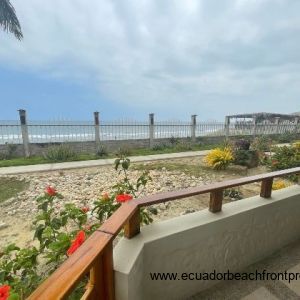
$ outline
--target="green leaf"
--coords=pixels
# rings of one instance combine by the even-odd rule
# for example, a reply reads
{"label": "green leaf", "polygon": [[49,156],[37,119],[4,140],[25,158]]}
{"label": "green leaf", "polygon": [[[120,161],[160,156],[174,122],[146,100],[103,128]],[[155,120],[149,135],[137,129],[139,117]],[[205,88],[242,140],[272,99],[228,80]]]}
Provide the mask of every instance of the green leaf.
{"label": "green leaf", "polygon": [[10,293],[8,300],[19,300],[20,299],[18,295],[19,294],[14,293]]}
{"label": "green leaf", "polygon": [[55,229],[57,230],[60,229],[61,225],[62,227],[62,222],[61,220],[57,218],[53,218],[51,222],[51,226]]}
{"label": "green leaf", "polygon": [[115,171],[116,169],[117,171],[120,164],[120,159],[116,159],[114,163],[115,167]]}
{"label": "green leaf", "polygon": [[18,247],[13,243],[11,244],[10,244],[4,249],[4,253],[7,254],[13,251],[17,251],[15,250],[19,251],[21,249]]}

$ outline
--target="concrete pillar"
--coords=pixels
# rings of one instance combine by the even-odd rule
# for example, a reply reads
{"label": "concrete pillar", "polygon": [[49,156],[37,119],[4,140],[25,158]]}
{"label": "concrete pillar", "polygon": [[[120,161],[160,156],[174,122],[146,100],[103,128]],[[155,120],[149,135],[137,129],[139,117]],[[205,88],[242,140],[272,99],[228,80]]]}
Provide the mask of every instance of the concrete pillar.
{"label": "concrete pillar", "polygon": [[155,139],[154,134],[154,113],[150,113],[149,116],[149,145],[151,149],[154,145],[154,137]]}
{"label": "concrete pillar", "polygon": [[255,115],[253,118],[253,122],[252,120],[253,124],[253,132],[252,133],[254,137],[256,136],[257,132],[257,118]]}
{"label": "concrete pillar", "polygon": [[231,117],[227,116],[225,118],[225,134],[226,138],[228,138],[230,133],[229,128],[230,130],[230,118]]}
{"label": "concrete pillar", "polygon": [[193,142],[197,141],[196,140],[196,119],[197,115],[192,115],[191,118],[191,137]]}
{"label": "concrete pillar", "polygon": [[99,116],[99,112],[94,112],[94,118],[95,134],[95,139],[96,145],[97,147],[100,143],[100,127]]}
{"label": "concrete pillar", "polygon": [[[297,118],[296,116],[294,122],[295,126],[294,124],[294,129],[295,133],[298,133],[299,129],[299,119],[300,119],[297,115]],[[299,177],[300,179],[300,176]]]}
{"label": "concrete pillar", "polygon": [[26,110],[20,109],[19,112],[20,121],[22,137],[24,150],[24,155],[25,157],[29,157],[30,155],[30,148],[29,139],[27,122],[26,115]]}
{"label": "concrete pillar", "polygon": [[276,134],[279,134],[280,132],[279,123],[280,125],[280,117],[275,117],[276,130]]}

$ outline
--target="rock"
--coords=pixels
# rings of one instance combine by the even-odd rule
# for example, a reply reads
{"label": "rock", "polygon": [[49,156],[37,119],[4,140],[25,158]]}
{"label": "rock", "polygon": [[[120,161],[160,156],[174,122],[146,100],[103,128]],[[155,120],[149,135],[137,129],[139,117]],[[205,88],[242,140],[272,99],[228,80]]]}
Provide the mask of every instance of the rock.
{"label": "rock", "polygon": [[190,214],[191,213],[196,212],[196,210],[192,209],[187,209],[182,215]]}
{"label": "rock", "polygon": [[1,230],[6,228],[10,226],[9,225],[4,223],[0,223],[0,230]]}

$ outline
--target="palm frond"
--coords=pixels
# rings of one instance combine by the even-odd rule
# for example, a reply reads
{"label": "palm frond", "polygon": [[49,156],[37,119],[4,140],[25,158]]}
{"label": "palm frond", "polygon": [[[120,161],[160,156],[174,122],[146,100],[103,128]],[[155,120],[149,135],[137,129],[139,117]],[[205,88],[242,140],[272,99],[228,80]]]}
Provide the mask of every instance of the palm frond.
{"label": "palm frond", "polygon": [[24,37],[21,30],[21,26],[17,17],[16,14],[14,7],[12,5],[9,0],[0,0],[0,27],[2,27],[4,31],[10,32],[14,34],[17,39],[20,40]]}

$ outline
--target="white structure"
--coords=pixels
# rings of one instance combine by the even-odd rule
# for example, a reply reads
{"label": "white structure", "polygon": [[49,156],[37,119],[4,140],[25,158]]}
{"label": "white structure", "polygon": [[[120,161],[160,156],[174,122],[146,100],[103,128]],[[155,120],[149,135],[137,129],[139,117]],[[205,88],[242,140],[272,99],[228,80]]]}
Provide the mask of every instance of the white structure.
{"label": "white structure", "polygon": [[116,300],[183,299],[193,295],[219,282],[217,281],[182,280],[150,280],[150,273],[166,272],[183,273],[190,273],[211,272],[215,270],[219,272],[232,272],[241,271],[246,267],[266,257],[275,251],[296,240],[300,237],[300,186],[294,186],[272,193],[272,199],[265,199],[258,196],[226,204],[221,212],[213,214],[206,210],[201,211],[162,222],[143,227],[140,234],[130,240],[122,239],[115,248],[114,255],[114,264],[116,284]]}

